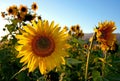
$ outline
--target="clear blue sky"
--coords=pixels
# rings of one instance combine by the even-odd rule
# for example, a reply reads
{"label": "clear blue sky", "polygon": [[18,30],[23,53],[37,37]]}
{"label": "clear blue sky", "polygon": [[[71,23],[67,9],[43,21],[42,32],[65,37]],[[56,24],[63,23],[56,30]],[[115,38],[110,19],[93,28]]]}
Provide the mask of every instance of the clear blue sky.
{"label": "clear blue sky", "polygon": [[[86,33],[90,33],[93,32],[93,28],[97,25],[99,24],[97,23],[103,21],[107,20],[109,21],[111,20],[115,22],[117,27],[117,30],[114,32],[120,33],[120,0],[4,0],[0,1],[0,11],[5,11],[8,6],[15,4],[19,6],[21,4],[27,5],[29,8],[33,2],[36,2],[38,4],[39,8],[37,12],[37,14],[41,15],[43,19],[46,19],[50,21],[51,22],[53,20],[61,26],[66,26],[64,25],[71,27],[69,26],[78,24],[80,25],[82,30]],[[1,22],[0,25],[2,24]]]}

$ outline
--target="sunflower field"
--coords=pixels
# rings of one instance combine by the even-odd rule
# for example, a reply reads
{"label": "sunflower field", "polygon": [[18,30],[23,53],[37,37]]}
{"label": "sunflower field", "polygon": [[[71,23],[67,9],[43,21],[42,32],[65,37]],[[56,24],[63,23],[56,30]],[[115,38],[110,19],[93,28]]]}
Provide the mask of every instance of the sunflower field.
{"label": "sunflower field", "polygon": [[38,5],[34,2],[31,6],[31,8],[26,7],[28,6],[22,5],[18,6],[14,5],[9,6],[6,11],[1,12],[1,17],[2,15],[3,19],[7,20],[8,22],[3,29],[3,31],[8,31],[9,33],[1,38],[0,43],[0,81],[120,81],[120,43],[118,39],[116,37],[116,33],[113,31],[117,29],[115,22],[111,21],[108,21],[98,22],[98,25],[95,26],[93,30],[92,36],[87,40],[84,39],[85,35],[82,30],[82,29],[79,24],[75,25],[73,25],[70,27],[64,26],[66,27],[60,27],[57,23],[56,25],[55,21],[50,22],[47,20],[43,20],[41,16],[36,13],[37,8],[38,10]]}

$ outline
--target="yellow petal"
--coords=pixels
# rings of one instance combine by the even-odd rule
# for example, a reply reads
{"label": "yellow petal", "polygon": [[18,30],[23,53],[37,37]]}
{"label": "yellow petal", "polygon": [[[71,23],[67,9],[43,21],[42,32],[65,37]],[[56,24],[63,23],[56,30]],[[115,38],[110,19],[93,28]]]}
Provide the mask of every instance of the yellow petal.
{"label": "yellow petal", "polygon": [[25,35],[17,35],[15,36],[17,39],[24,40],[30,40],[27,38],[23,36]]}
{"label": "yellow petal", "polygon": [[29,72],[33,72],[36,68],[38,66],[37,62],[37,58],[36,58],[33,56],[31,60],[31,65],[30,66],[32,67],[29,68]]}
{"label": "yellow petal", "polygon": [[48,21],[45,21],[44,24],[45,33],[49,34],[49,29],[50,29]]}
{"label": "yellow petal", "polygon": [[29,25],[25,26],[23,26],[23,29],[27,32],[32,35],[35,35],[36,33],[35,29],[31,26]]}
{"label": "yellow petal", "polygon": [[18,52],[19,51],[22,49],[23,45],[18,45],[20,46],[15,46],[15,48]]}
{"label": "yellow petal", "polygon": [[28,42],[23,40],[19,40],[18,43],[21,44],[27,44]]}
{"label": "yellow petal", "polygon": [[41,73],[42,74],[46,74],[46,67],[45,67],[43,62],[42,62],[40,63],[39,64],[39,69]]}
{"label": "yellow petal", "polygon": [[24,53],[25,56],[21,58],[20,63],[21,63],[27,60],[31,57],[31,54],[30,54],[25,55]]}
{"label": "yellow petal", "polygon": [[50,29],[53,29],[54,25],[54,21],[52,21],[50,25]]}
{"label": "yellow petal", "polygon": [[38,33],[41,34],[44,32],[43,25],[42,21],[40,20],[38,20],[37,27],[38,28],[36,28]]}
{"label": "yellow petal", "polygon": [[36,27],[37,29],[37,25],[35,21],[32,21],[33,26],[37,31]]}

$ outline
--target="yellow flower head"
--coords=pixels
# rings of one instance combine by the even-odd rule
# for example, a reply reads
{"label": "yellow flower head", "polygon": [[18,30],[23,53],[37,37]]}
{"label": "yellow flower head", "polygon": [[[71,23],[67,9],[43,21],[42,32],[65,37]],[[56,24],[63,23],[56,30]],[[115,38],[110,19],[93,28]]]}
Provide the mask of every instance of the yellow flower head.
{"label": "yellow flower head", "polygon": [[38,8],[38,7],[36,3],[34,1],[32,5],[31,6],[31,10],[32,8],[35,12]]}
{"label": "yellow flower head", "polygon": [[39,20],[38,23],[37,23],[33,21],[32,20],[32,25],[28,24],[28,25],[23,27],[23,29],[26,31],[21,33],[23,34],[21,35],[16,35],[16,38],[20,40],[18,42],[20,45],[16,47],[16,50],[19,51],[19,55],[18,53],[17,58],[18,58],[22,57],[20,61],[21,63],[23,62],[25,66],[26,64],[28,69],[29,67],[29,72],[30,72],[34,71],[38,66],[41,73],[42,74],[44,74],[55,68],[55,67],[60,65],[62,63],[64,64],[65,62],[64,57],[67,56],[67,52],[65,51],[65,47],[64,47],[66,44],[68,35],[64,30],[60,30],[60,29],[57,24],[56,26],[53,21],[50,25],[49,25],[48,21],[43,21]]}
{"label": "yellow flower head", "polygon": [[106,21],[98,24],[98,28],[95,29],[97,40],[97,41],[101,43],[101,48],[102,46],[103,50],[108,50],[110,46],[114,45],[113,44],[116,40],[116,35],[112,33],[116,28],[115,23],[111,21],[110,22]]}

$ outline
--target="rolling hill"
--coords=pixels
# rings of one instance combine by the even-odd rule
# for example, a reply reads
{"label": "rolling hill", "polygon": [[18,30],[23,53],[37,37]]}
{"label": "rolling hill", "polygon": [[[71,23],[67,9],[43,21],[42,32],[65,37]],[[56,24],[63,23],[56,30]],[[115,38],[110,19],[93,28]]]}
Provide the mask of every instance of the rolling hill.
{"label": "rolling hill", "polygon": [[[89,38],[94,34],[92,33],[85,33],[83,39],[84,40],[89,40]],[[115,33],[116,35],[117,40],[120,45],[120,33]]]}

